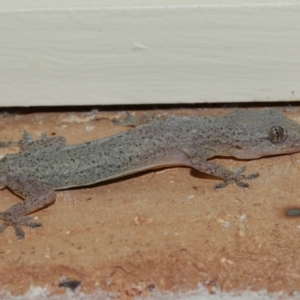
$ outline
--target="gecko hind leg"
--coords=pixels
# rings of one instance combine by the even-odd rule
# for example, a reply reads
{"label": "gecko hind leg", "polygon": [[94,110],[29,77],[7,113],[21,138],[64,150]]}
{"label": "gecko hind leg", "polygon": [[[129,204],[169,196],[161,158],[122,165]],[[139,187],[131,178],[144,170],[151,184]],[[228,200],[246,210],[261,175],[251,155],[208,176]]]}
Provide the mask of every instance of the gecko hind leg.
{"label": "gecko hind leg", "polygon": [[27,174],[21,173],[17,173],[15,174],[9,174],[6,179],[6,186],[14,193],[24,199],[23,201],[16,204],[10,207],[5,211],[0,213],[0,219],[4,220],[3,224],[0,227],[0,232],[4,231],[6,227],[10,225],[14,227],[16,235],[18,239],[22,239],[26,236],[21,226],[27,226],[31,228],[36,228],[41,227],[41,224],[36,222],[32,221],[32,217],[27,215],[33,212],[45,207],[49,205],[55,201],[55,192],[52,187],[39,181],[35,176]]}
{"label": "gecko hind leg", "polygon": [[241,166],[243,167],[240,167],[233,172],[234,174],[235,175],[229,178],[225,179],[224,180],[224,181],[219,184],[218,183],[215,187],[215,190],[219,190],[222,189],[228,185],[232,183],[233,183],[242,188],[244,188],[244,189],[249,187],[249,184],[242,181],[243,180],[251,180],[256,178],[259,177],[259,173],[254,173],[247,175],[240,175],[245,171],[246,167],[245,166]]}
{"label": "gecko hind leg", "polygon": [[24,131],[22,137],[22,139],[17,141],[9,141],[5,142],[1,141],[0,144],[0,148],[6,148],[12,146],[17,146],[22,148],[22,145],[27,145],[32,143],[33,142],[34,142],[30,134],[25,130]]}
{"label": "gecko hind leg", "polygon": [[49,138],[47,137],[45,133],[41,134],[37,140],[33,140],[30,134],[25,130],[22,136],[22,139],[18,141],[14,141],[4,142],[0,141],[0,148],[4,148],[12,146],[16,146],[20,147],[20,152],[33,149],[42,147],[46,148],[46,147],[51,150],[55,148],[60,148],[65,146],[66,144],[66,140],[65,138],[61,136],[57,136]]}
{"label": "gecko hind leg", "polygon": [[49,138],[47,137],[45,133],[41,134],[37,140],[33,140],[30,135],[27,131],[24,131],[21,141],[17,142],[17,144],[21,149],[21,151],[24,151],[36,148],[44,147],[51,149],[64,147],[66,144],[66,140],[65,138],[61,136],[57,136]]}

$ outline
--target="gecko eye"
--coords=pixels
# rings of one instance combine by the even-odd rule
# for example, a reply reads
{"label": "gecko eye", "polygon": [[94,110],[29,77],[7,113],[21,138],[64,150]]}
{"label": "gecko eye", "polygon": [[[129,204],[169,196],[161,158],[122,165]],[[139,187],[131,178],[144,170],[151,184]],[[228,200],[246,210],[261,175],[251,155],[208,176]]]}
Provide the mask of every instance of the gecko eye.
{"label": "gecko eye", "polygon": [[280,143],[284,141],[286,137],[286,133],[282,127],[278,126],[275,126],[271,128],[269,132],[268,139],[273,143]]}

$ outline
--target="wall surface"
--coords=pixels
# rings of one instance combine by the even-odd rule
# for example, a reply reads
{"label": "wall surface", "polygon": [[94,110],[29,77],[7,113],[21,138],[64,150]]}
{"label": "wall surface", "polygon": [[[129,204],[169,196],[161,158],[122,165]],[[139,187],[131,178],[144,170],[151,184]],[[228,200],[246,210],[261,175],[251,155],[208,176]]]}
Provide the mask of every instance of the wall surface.
{"label": "wall surface", "polygon": [[289,101],[300,100],[300,1],[288,1],[264,0],[258,1],[230,0],[177,0],[87,1],[20,1],[1,0],[0,7],[0,106],[129,104],[216,102]]}

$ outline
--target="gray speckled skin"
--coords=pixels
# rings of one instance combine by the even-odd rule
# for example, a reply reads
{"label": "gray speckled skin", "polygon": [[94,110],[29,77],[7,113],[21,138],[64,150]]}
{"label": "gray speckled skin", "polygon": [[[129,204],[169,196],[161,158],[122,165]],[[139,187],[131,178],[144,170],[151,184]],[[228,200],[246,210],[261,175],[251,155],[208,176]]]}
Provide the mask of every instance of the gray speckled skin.
{"label": "gray speckled skin", "polygon": [[[285,154],[300,151],[300,125],[288,119],[280,112],[274,109],[264,110],[247,110],[235,111],[223,117],[214,118],[204,117],[174,117],[166,119],[156,120],[150,123],[138,126],[128,131],[102,139],[75,145],[65,146],[66,141],[62,136],[49,139],[43,137],[36,141],[32,141],[29,135],[25,133],[22,141],[17,143],[23,150],[17,154],[8,155],[0,161],[0,188],[8,187],[12,191],[26,200],[19,203],[0,213],[0,217],[4,222],[0,229],[1,233],[9,224],[14,227],[18,238],[24,238],[25,234],[20,226],[38,227],[42,225],[32,221],[28,214],[53,202],[55,198],[55,190],[87,185],[161,166],[181,165],[188,166],[208,174],[215,175],[225,180],[215,188],[221,188],[232,182],[244,188],[249,186],[240,180],[256,178],[259,174],[241,175],[245,168],[243,167],[233,172],[208,160],[216,156],[231,156],[244,159],[253,159],[268,155]],[[278,132],[278,128],[282,135],[275,136]]]}

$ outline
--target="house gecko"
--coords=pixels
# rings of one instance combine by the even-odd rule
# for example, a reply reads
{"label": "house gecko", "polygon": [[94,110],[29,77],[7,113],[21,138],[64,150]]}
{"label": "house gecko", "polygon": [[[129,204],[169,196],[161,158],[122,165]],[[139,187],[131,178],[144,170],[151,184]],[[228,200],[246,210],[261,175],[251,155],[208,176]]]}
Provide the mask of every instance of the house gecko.
{"label": "house gecko", "polygon": [[255,110],[247,109],[237,111],[221,117],[176,116],[164,119],[158,119],[118,134],[101,139],[73,145],[66,145],[66,139],[60,136],[49,138],[43,135],[37,140],[32,140],[29,134],[25,132],[21,141],[15,142],[2,142],[0,145],[5,146],[13,144],[20,146],[20,152],[16,154],[9,154],[0,160],[0,189],[7,188],[25,200],[14,205],[0,213],[0,218],[5,221],[0,228],[1,233],[9,224],[14,227],[17,238],[22,239],[26,235],[21,227],[25,225],[33,228],[40,227],[40,223],[34,222],[29,214],[50,204],[56,199],[55,190],[67,189],[72,187],[85,186],[149,169],[172,166],[187,166],[197,170],[223,179],[215,188],[220,189],[231,183],[246,189],[249,185],[243,181],[259,177],[258,173],[244,175],[245,166],[232,171],[215,163],[209,159],[217,156],[230,157],[241,159],[255,159],[264,156],[293,153],[300,150],[300,125],[289,119],[282,113],[274,109]]}

